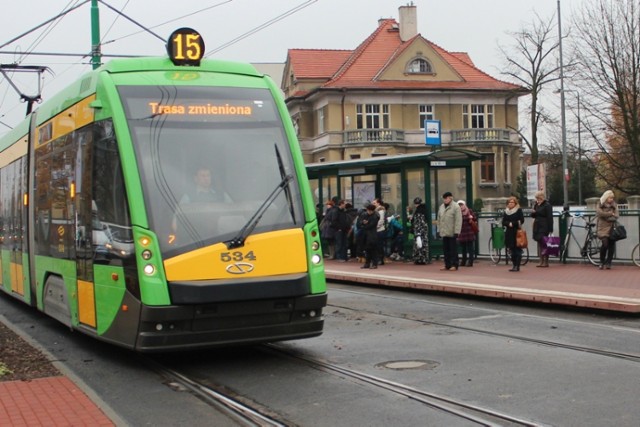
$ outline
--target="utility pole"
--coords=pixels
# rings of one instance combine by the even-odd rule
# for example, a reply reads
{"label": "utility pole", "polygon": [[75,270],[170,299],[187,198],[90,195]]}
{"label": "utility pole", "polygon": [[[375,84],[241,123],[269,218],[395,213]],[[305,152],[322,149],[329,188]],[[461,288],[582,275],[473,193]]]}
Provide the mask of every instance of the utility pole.
{"label": "utility pole", "polygon": [[560,0],[557,0],[558,18],[559,48],[560,91],[561,101],[561,116],[562,138],[562,163],[563,185],[563,206],[568,206],[568,182],[570,178],[567,164],[566,141],[566,126],[565,103],[564,76],[563,69],[562,39],[561,20],[561,13]]}
{"label": "utility pole", "polygon": [[91,30],[92,40],[91,53],[92,55],[91,62],[93,69],[97,68],[101,65],[101,61],[102,53],[101,55],[100,32],[99,17],[98,0],[91,0]]}

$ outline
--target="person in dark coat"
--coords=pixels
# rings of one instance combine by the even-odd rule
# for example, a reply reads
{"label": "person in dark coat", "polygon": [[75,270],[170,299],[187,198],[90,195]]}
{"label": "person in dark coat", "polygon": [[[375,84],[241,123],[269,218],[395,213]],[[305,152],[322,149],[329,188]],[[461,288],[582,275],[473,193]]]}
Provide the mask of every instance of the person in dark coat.
{"label": "person in dark coat", "polygon": [[323,246],[326,246],[329,259],[335,259],[336,255],[335,246],[335,234],[336,230],[330,225],[334,222],[334,219],[337,215],[338,208],[332,200],[328,200],[325,204],[326,210],[324,217],[320,224],[320,234],[323,241]]}
{"label": "person in dark coat", "polygon": [[339,200],[337,207],[339,208],[334,211],[333,220],[331,223],[331,227],[335,230],[335,241],[336,259],[340,262],[347,262],[348,234],[351,228],[351,222],[346,210],[346,200]]}
{"label": "person in dark coat", "polygon": [[542,250],[545,246],[543,239],[553,233],[553,210],[551,205],[545,198],[544,192],[538,191],[535,195],[536,202],[530,217],[534,218],[533,229],[533,239],[537,242],[538,254],[541,262],[535,267],[549,267],[549,255],[542,255]]}
{"label": "person in dark coat", "polygon": [[377,248],[378,238],[377,228],[380,216],[376,211],[376,206],[371,204],[366,207],[366,210],[360,221],[360,232],[362,235],[363,244],[365,252],[365,263],[361,268],[368,269],[366,268],[376,269],[378,264],[377,255]]}
{"label": "person in dark coat", "polygon": [[517,198],[512,196],[508,199],[506,208],[503,214],[502,224],[505,229],[505,246],[510,249],[513,267],[508,271],[516,272],[520,271],[520,266],[523,250],[517,247],[516,240],[516,231],[521,228],[524,222],[524,214],[518,203]]}
{"label": "person in dark coat", "polygon": [[462,227],[457,239],[462,251],[461,266],[472,267],[475,253],[475,245],[476,235],[471,226],[471,221],[477,221],[477,218],[475,214],[466,204],[464,200],[460,200],[457,202],[460,207],[462,216]]}

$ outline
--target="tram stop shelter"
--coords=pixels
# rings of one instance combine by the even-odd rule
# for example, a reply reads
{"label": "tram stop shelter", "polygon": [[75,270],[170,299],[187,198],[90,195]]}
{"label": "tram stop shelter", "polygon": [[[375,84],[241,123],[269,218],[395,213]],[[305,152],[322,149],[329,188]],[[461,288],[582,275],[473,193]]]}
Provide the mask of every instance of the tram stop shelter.
{"label": "tram stop shelter", "polygon": [[[427,220],[431,222],[431,237],[429,244],[430,257],[437,257],[442,254],[442,241],[437,238],[437,212],[442,200],[441,195],[449,190],[454,196],[454,200],[473,201],[473,185],[472,162],[481,159],[481,155],[476,152],[458,149],[443,149],[437,151],[389,156],[385,156],[334,162],[327,162],[308,164],[306,168],[319,216],[323,214],[324,202],[335,197],[351,201],[354,207],[359,210],[371,202],[374,198],[379,197],[390,206],[387,214],[398,215],[405,228],[404,236],[409,236],[408,227],[408,219],[414,207],[414,199],[418,197],[424,201],[427,209]],[[410,255],[412,250],[412,240],[407,238],[405,242],[405,257]]]}

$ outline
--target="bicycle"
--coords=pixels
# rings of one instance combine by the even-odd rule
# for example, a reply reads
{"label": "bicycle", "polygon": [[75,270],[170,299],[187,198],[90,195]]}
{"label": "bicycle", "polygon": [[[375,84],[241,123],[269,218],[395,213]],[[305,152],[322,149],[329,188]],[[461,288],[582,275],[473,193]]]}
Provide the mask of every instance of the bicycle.
{"label": "bicycle", "polygon": [[[491,225],[491,236],[488,243],[489,253],[490,258],[495,265],[499,264],[502,257],[502,249],[505,249],[505,263],[509,265],[511,258],[511,250],[505,246],[505,231],[504,229],[495,218],[491,218],[486,221]],[[523,253],[521,263],[520,265],[523,266],[527,264],[529,260],[529,248],[523,248]]]}
{"label": "bicycle", "polygon": [[[602,245],[601,240],[596,235],[594,230],[595,226],[595,222],[591,222],[590,218],[579,214],[571,215],[568,211],[564,215],[570,219],[569,226],[560,253],[560,261],[566,264],[571,237],[580,249],[582,258],[587,258],[592,265],[597,266],[600,264],[600,249]],[[586,229],[586,234],[585,239],[583,244],[581,244],[573,232],[573,226]],[[575,218],[581,219],[585,221],[585,225],[575,225]]]}
{"label": "bicycle", "polygon": [[638,243],[634,248],[632,251],[632,262],[638,267],[640,267],[640,243]]}

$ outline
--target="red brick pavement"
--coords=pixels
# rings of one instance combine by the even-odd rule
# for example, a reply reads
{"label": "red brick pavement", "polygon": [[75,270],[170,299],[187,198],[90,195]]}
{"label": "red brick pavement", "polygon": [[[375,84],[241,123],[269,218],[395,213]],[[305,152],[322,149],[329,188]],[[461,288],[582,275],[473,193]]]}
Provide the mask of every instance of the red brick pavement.
{"label": "red brick pavement", "polygon": [[106,426],[114,426],[113,422],[67,377],[61,376],[24,381],[0,382],[0,427],[45,426],[49,427]]}
{"label": "red brick pavement", "polygon": [[548,268],[536,268],[534,259],[519,272],[508,272],[510,267],[504,264],[494,265],[489,259],[476,260],[474,267],[460,267],[458,271],[441,271],[442,261],[434,261],[429,265],[415,265],[411,263],[399,262],[387,263],[375,270],[359,268],[362,264],[353,261],[342,263],[335,261],[326,261],[326,274],[328,279],[395,287],[413,288],[439,292],[467,294],[488,297],[583,307],[635,313],[640,313],[640,268],[632,265],[614,265],[611,270],[600,270],[590,264],[578,263],[562,264],[554,263]]}

